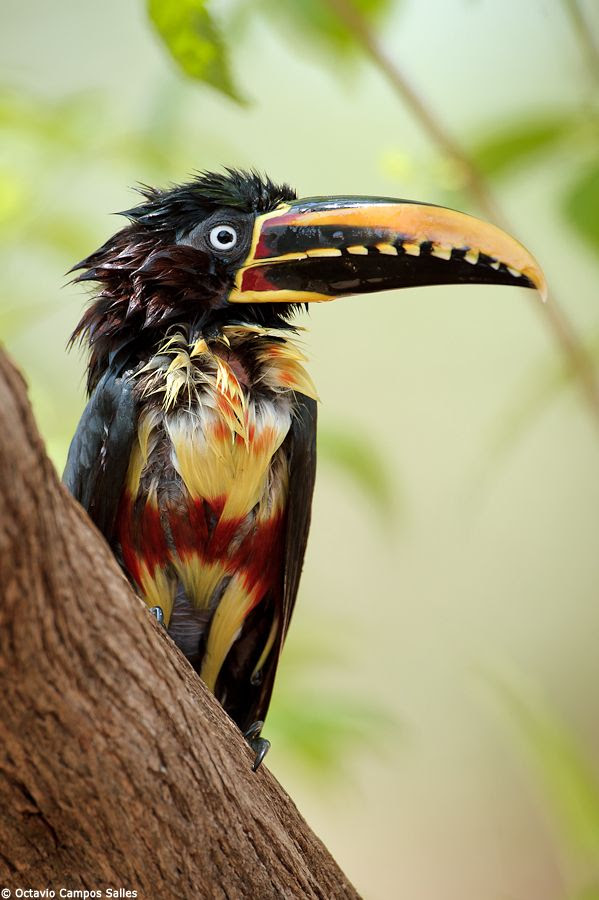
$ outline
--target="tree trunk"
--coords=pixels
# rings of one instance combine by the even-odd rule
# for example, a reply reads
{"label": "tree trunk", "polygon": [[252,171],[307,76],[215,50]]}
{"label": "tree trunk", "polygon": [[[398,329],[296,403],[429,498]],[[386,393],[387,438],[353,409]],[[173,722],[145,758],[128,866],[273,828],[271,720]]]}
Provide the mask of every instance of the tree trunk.
{"label": "tree trunk", "polygon": [[0,887],[31,889],[86,889],[106,898],[108,887],[130,890],[112,896],[148,898],[354,898],[359,896],[304,821],[289,798],[266,769],[251,773],[252,755],[237,729],[127,583],[102,537],[57,479],[32,418],[22,378],[0,352]]}

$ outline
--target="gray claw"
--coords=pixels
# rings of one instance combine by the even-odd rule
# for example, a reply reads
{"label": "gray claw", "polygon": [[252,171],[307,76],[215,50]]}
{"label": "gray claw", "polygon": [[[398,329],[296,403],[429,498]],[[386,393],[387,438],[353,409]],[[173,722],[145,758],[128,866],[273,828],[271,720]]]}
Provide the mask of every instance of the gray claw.
{"label": "gray claw", "polygon": [[255,772],[260,766],[270,748],[271,744],[268,740],[260,736],[260,733],[264,723],[260,719],[252,724],[248,730],[244,733],[244,737],[255,754],[255,758],[251,769]]}
{"label": "gray claw", "polygon": [[248,741],[249,745],[256,755],[251,769],[256,772],[270,748],[271,744],[269,740],[261,737],[258,737]]}

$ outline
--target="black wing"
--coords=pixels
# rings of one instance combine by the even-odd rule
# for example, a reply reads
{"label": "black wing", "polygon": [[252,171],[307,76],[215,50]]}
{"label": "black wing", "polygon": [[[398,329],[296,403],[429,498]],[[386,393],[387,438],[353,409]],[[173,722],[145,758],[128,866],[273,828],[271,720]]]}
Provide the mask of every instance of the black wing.
{"label": "black wing", "polygon": [[92,394],[84,411],[70,446],[63,478],[64,484],[86,510],[91,518],[110,543],[113,537],[115,520],[127,470],[136,427],[136,403],[133,393],[133,383],[125,376],[117,377],[108,371],[98,383]]}
{"label": "black wing", "polygon": [[[227,685],[224,679],[216,686],[224,690],[225,696],[219,698],[227,711],[244,732],[256,721],[264,719],[268,710],[281,651],[295,604],[308,536],[316,468],[316,440],[317,406],[315,401],[303,395],[296,394],[291,428],[283,444],[283,449],[288,455],[289,480],[284,555],[284,571],[280,594],[275,597],[268,597],[252,611],[244,624],[243,634],[232,648],[227,667],[233,682]],[[273,646],[259,678],[248,679],[256,658],[266,643],[273,621],[277,621],[277,631]]]}
{"label": "black wing", "polygon": [[311,518],[311,512],[316,470],[317,401],[303,395],[297,395],[298,402],[294,411],[294,419],[287,440],[289,448],[289,480],[285,553],[284,597],[283,608],[283,624],[279,652],[288,629],[294,607],[306,549]]}

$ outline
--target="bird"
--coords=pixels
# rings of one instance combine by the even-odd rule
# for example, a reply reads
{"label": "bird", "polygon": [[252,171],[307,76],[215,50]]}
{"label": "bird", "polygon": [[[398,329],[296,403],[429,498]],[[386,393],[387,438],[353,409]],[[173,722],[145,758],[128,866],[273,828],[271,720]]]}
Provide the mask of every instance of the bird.
{"label": "bird", "polygon": [[246,738],[254,754],[253,768],[257,770],[271,744],[261,734],[295,602],[308,538],[316,468],[317,391],[306,367],[295,317],[311,303],[421,285],[496,284],[546,290],[544,276],[534,257],[508,233],[473,216],[433,204],[384,197],[342,196],[298,198],[294,190],[252,170],[229,169],[196,172],[186,182],[162,188],[140,185],[141,202],[122,213],[128,224],[70,270],[76,283],[94,283],[94,292],[69,340],[86,348],[88,400],[70,446],[63,481],[104,536],[129,581]]}

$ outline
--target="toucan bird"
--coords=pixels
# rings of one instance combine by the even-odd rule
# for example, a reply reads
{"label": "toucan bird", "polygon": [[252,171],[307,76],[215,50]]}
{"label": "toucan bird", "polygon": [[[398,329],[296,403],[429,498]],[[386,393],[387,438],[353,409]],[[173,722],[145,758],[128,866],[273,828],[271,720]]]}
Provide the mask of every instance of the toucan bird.
{"label": "toucan bird", "polygon": [[307,539],[315,474],[316,392],[297,344],[293,316],[307,304],[354,294],[431,284],[486,283],[545,289],[543,274],[528,250],[500,229],[454,210],[407,200],[356,196],[297,199],[293,190],[254,173],[227,169],[221,173],[201,173],[186,183],[164,190],[142,187],[142,204],[123,212],[129,224],[74,268],[77,282],[95,282],[99,287],[71,337],[89,349],[87,404],[69,450],[64,481],[106,538],[131,583],[250,742],[258,768],[269,743],[259,734],[269,705],[276,669],[294,606]]}

